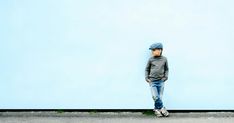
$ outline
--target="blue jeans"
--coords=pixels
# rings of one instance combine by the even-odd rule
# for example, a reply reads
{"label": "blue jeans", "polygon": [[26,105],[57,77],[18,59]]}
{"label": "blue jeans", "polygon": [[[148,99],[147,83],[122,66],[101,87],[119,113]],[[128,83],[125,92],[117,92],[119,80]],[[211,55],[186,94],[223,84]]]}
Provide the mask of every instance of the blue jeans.
{"label": "blue jeans", "polygon": [[164,82],[161,80],[156,80],[158,81],[153,81],[149,83],[151,91],[152,97],[154,101],[154,109],[161,109],[163,106],[162,97],[164,89]]}

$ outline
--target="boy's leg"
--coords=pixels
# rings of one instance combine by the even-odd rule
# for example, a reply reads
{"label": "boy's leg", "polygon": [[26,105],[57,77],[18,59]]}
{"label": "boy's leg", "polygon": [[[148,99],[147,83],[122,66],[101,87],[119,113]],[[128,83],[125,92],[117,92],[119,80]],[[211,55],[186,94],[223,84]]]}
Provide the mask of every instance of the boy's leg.
{"label": "boy's leg", "polygon": [[159,92],[158,88],[159,90],[158,85],[158,83],[154,82],[152,82],[151,81],[150,86],[152,97],[154,101],[154,109],[161,109],[161,105],[162,105],[160,98]]}
{"label": "boy's leg", "polygon": [[[162,99],[162,98],[164,90],[164,82],[163,82],[158,86],[158,90],[160,97],[161,101]],[[162,116],[167,116],[165,117],[169,116],[169,113],[163,105],[162,106],[160,109],[160,112],[164,115]]]}
{"label": "boy's leg", "polygon": [[164,90],[164,82],[161,82],[158,86],[158,91],[161,101],[162,99],[162,98]]}
{"label": "boy's leg", "polygon": [[162,115],[160,111],[160,110],[163,106],[162,100],[161,96],[162,97],[164,84],[163,84],[159,81],[153,81],[155,82],[151,82],[150,85],[150,86],[152,97],[154,101],[154,108],[155,114],[159,117],[163,116]]}
{"label": "boy's leg", "polygon": [[160,82],[156,84],[157,92],[158,93],[157,97],[155,101],[155,108],[156,106],[158,110],[159,109],[163,108],[163,104],[162,99],[164,88],[164,82]]}

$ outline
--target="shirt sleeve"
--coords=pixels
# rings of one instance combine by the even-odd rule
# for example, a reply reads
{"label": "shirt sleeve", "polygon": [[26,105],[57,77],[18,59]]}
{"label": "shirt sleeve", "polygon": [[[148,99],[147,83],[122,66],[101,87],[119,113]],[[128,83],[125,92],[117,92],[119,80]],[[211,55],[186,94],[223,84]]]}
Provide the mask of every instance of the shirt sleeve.
{"label": "shirt sleeve", "polygon": [[151,64],[150,59],[149,59],[145,68],[145,79],[147,80],[149,76]]}
{"label": "shirt sleeve", "polygon": [[168,65],[168,61],[167,58],[165,63],[164,70],[164,74],[163,81],[166,81],[168,78],[169,69]]}

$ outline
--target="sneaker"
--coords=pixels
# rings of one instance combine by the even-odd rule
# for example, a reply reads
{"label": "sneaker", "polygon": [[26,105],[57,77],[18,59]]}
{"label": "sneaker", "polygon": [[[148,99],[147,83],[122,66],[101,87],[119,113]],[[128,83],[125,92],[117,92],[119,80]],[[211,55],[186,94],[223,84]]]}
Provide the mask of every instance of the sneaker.
{"label": "sneaker", "polygon": [[163,116],[160,111],[161,110],[155,109],[154,108],[154,112],[157,117],[162,117]]}
{"label": "sneaker", "polygon": [[167,111],[165,107],[164,107],[159,111],[161,112],[163,116],[168,117],[169,116],[169,112]]}

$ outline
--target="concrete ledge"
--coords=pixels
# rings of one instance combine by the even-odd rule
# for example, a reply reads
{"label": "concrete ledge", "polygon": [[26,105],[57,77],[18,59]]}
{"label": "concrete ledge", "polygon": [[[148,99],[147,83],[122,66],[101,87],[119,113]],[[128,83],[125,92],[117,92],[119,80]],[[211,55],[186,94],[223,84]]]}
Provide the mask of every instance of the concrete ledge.
{"label": "concrete ledge", "polygon": [[[72,112],[54,111],[49,112],[45,111],[32,111],[30,112],[0,112],[0,117],[91,117],[96,118],[94,117],[111,118],[132,117],[144,118],[145,117],[154,117],[153,111],[145,112],[91,112]],[[222,118],[233,117],[234,119],[234,112],[198,112],[180,113],[171,112],[170,114],[170,118],[196,118],[207,117]]]}

